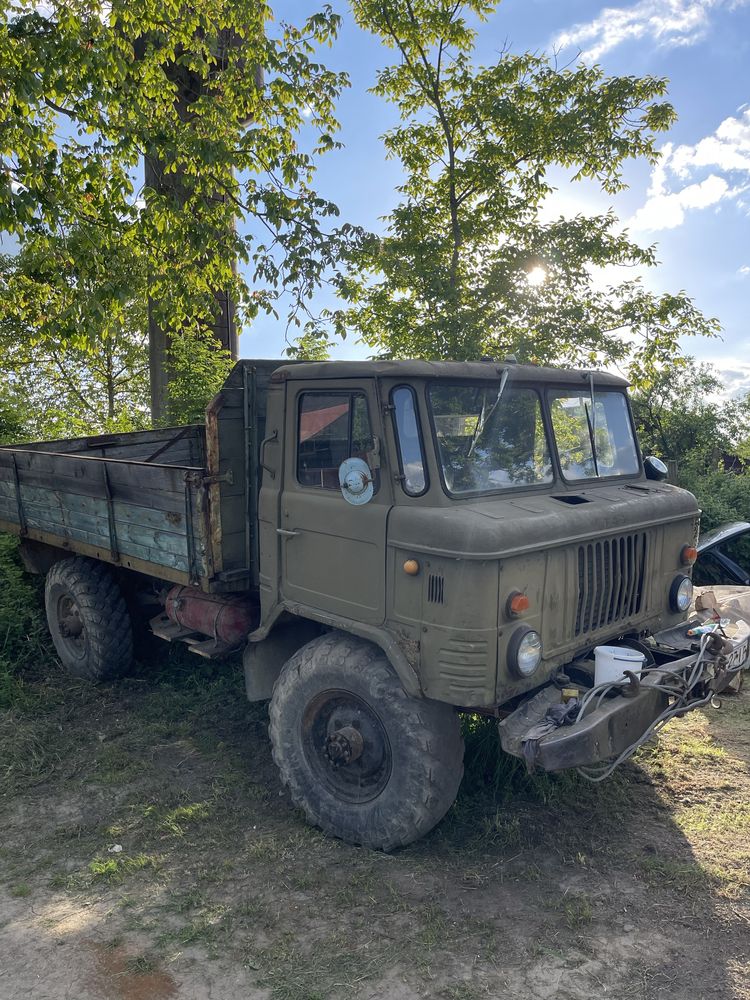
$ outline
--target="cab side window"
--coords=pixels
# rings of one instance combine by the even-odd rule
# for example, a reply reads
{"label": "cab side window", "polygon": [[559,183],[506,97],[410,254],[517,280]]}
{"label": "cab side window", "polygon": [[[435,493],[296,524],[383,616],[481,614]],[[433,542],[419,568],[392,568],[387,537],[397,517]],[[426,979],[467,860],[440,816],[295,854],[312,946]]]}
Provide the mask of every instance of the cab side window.
{"label": "cab side window", "polygon": [[361,393],[340,393],[306,392],[299,397],[297,452],[297,478],[300,485],[340,491],[338,468],[347,458],[354,457],[367,461],[367,453],[373,450],[374,444],[366,397]]}
{"label": "cab side window", "polygon": [[427,490],[427,476],[414,392],[410,386],[401,386],[394,389],[391,394],[391,402],[394,409],[396,432],[401,470],[401,479],[402,487],[409,496],[419,496]]}

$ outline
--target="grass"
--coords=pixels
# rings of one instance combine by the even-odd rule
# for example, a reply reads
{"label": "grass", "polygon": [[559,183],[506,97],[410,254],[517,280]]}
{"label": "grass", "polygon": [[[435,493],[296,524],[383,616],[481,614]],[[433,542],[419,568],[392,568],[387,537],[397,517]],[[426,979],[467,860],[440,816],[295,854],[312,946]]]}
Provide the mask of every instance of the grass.
{"label": "grass", "polygon": [[92,884],[99,882],[106,882],[112,884],[121,884],[127,876],[146,869],[157,870],[159,866],[159,858],[140,853],[135,856],[129,857],[120,855],[109,858],[96,858],[91,861],[88,866]]}
{"label": "grass", "polygon": [[63,888],[73,892],[85,889],[96,889],[101,886],[119,886],[129,877],[145,871],[153,873],[161,868],[161,859],[155,856],[139,853],[133,856],[128,856],[120,854],[109,857],[96,856],[82,869],[66,874],[58,873],[51,879],[52,888]]}
{"label": "grass", "polygon": [[206,912],[181,925],[176,929],[164,932],[157,937],[156,944],[162,948],[169,948],[173,946],[185,947],[199,943],[211,951],[221,936],[230,936],[233,917],[232,911],[225,906],[218,905],[212,907]]}
{"label": "grass", "polygon": [[0,709],[12,708],[18,710],[31,708],[37,701],[24,676],[27,671],[39,672],[39,668],[48,658],[48,641],[41,599],[41,581],[25,573],[18,554],[18,541],[14,538],[0,534],[0,646]]}
{"label": "grass", "polygon": [[445,1000],[482,1000],[489,995],[486,989],[467,982],[460,982],[449,986],[443,989],[439,996]]}
{"label": "grass", "polygon": [[[445,819],[427,838],[391,855],[374,854],[327,838],[307,825],[282,792],[271,758],[264,707],[246,703],[240,662],[214,664],[165,646],[163,656],[111,685],[97,687],[69,680],[57,669],[31,614],[28,648],[16,631],[8,631],[9,648],[22,648],[7,673],[11,704],[0,702],[0,881],[17,900],[30,896],[41,914],[49,902],[88,914],[96,902],[107,910],[107,934],[129,953],[127,974],[144,976],[168,962],[185,972],[190,961],[211,980],[209,958],[225,970],[244,968],[251,990],[266,990],[273,1000],[335,1000],[354,995],[428,995],[444,1000],[480,1000],[485,996],[527,995],[526,969],[593,956],[602,929],[621,925],[622,897],[595,892],[593,886],[632,885],[629,913],[641,897],[649,904],[633,922],[687,948],[680,936],[686,905],[700,925],[747,928],[731,911],[746,912],[750,883],[750,810],[746,785],[747,765],[725,741],[727,731],[746,739],[748,713],[743,699],[730,706],[733,719],[701,714],[679,721],[614,780],[596,788],[575,776],[528,775],[520,763],[500,753],[495,721],[465,716],[466,776],[458,800]],[[578,998],[602,991],[593,981]],[[607,995],[628,995],[613,981]],[[0,547],[0,579],[8,552]]]}
{"label": "grass", "polygon": [[750,803],[733,802],[727,797],[726,801],[709,804],[698,804],[681,809],[676,818],[677,825],[687,834],[713,840],[720,838],[724,835],[742,834],[747,835],[750,830]]}
{"label": "grass", "polygon": [[650,884],[656,888],[667,886],[686,895],[691,895],[696,892],[702,892],[709,888],[712,882],[711,874],[699,863],[694,861],[679,861],[668,857],[648,856],[637,859],[639,868],[646,876]]}
{"label": "grass", "polygon": [[580,932],[593,921],[593,907],[589,897],[581,893],[564,893],[560,897],[550,900],[548,904],[549,908],[560,914],[567,929],[574,932]]}
{"label": "grass", "polygon": [[697,769],[720,769],[729,762],[728,751],[716,741],[710,730],[710,723],[706,715],[701,713],[695,713],[684,718],[678,727],[668,726],[663,732],[657,743],[648,744],[638,752],[635,759],[656,773],[678,779],[682,774],[688,776]]}
{"label": "grass", "polygon": [[158,966],[158,959],[149,954],[141,954],[127,958],[125,963],[126,969],[131,975],[147,975],[153,972]]}
{"label": "grass", "polygon": [[376,979],[382,971],[388,953],[383,942],[375,946],[372,938],[342,927],[315,936],[314,947],[303,947],[298,937],[290,933],[280,936],[270,948],[247,951],[244,962],[259,973],[258,983],[261,988],[269,989],[272,1000],[326,1000],[343,990],[351,995],[358,995],[366,982]]}

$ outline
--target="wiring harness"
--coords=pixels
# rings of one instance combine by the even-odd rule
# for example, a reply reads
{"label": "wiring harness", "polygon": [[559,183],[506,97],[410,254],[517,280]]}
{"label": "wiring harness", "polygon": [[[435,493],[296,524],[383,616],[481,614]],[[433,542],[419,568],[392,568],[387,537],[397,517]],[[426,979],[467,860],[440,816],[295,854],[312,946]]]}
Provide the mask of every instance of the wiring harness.
{"label": "wiring harness", "polygon": [[[613,760],[598,767],[578,767],[578,773],[588,781],[598,783],[609,777],[618,766],[628,759],[642,746],[653,737],[672,719],[692,709],[709,704],[716,697],[713,690],[703,691],[699,694],[694,694],[696,688],[704,682],[704,665],[709,658],[709,644],[717,652],[723,651],[724,643],[716,633],[702,635],[698,655],[689,671],[670,670],[668,666],[645,666],[640,673],[641,682],[645,677],[655,676],[654,681],[648,684],[649,689],[663,691],[672,699],[667,707],[630,746],[625,749]],[[575,722],[580,722],[593,703],[592,711],[596,711],[605,697],[612,691],[622,692],[622,682],[615,683],[605,682],[588,690],[582,698]],[[725,669],[726,675],[734,674],[743,669],[743,664]],[[721,642],[722,649],[716,650],[716,639]]]}

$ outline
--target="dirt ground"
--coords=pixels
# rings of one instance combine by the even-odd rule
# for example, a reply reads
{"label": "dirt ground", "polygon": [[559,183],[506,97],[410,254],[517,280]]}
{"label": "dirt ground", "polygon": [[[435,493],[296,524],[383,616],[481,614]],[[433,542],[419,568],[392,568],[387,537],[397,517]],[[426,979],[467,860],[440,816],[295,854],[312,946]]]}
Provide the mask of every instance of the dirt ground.
{"label": "dirt ground", "polygon": [[106,688],[65,681],[52,659],[16,707],[0,714],[0,1000],[326,1000],[330,998],[479,1000],[613,997],[619,1000],[750,998],[750,693],[725,701],[722,707],[671,724],[658,743],[605,785],[591,786],[576,778],[528,780],[517,767],[498,761],[493,727],[480,725],[468,741],[466,778],[458,801],[444,822],[424,841],[389,856],[348,846],[311,830],[283,793],[271,762],[264,707],[245,703],[239,667],[187,662],[183,654]]}

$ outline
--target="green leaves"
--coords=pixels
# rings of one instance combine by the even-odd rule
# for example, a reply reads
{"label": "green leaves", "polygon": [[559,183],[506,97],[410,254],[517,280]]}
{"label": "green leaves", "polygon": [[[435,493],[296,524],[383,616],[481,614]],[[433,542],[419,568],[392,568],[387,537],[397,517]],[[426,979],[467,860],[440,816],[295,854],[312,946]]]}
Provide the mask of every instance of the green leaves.
{"label": "green leaves", "polygon": [[[84,274],[76,262],[79,240],[87,240],[87,234],[74,229],[64,241],[55,243],[27,241],[15,257],[0,258],[0,296],[13,304],[0,320],[0,434],[6,440],[49,439],[104,432],[139,429],[149,425],[149,385],[145,303],[143,295],[134,295],[129,289],[142,290],[144,279],[124,246],[119,256],[108,258],[108,273]],[[49,316],[59,324],[55,336]],[[95,329],[97,338],[94,350],[90,339]]]}
{"label": "green leaves", "polygon": [[[715,369],[688,356],[669,357],[662,349],[650,350],[653,342],[649,341],[646,349],[639,352],[630,367],[629,374],[633,383],[633,408],[643,452],[678,462],[679,483],[697,494],[702,505],[709,503],[708,517],[702,520],[702,530],[715,526],[717,519],[711,512],[721,496],[744,496],[743,507],[747,509],[750,502],[746,477],[728,476],[720,464],[723,455],[746,457],[747,451],[747,429],[750,416],[750,395],[730,400],[720,400],[722,384]],[[743,515],[736,509],[718,520],[731,520]],[[720,481],[742,478],[742,483],[733,485]]]}
{"label": "green leaves", "polygon": [[[16,236],[22,249],[14,268],[5,272],[0,324],[22,330],[39,343],[95,350],[122,325],[125,302],[136,303],[144,315],[148,293],[153,298],[156,321],[179,336],[200,336],[214,323],[216,289],[229,289],[245,319],[285,304],[288,322],[300,322],[318,285],[336,264],[355,234],[332,225],[336,206],[317,196],[312,188],[318,156],[337,146],[335,104],[348,79],[319,63],[316,52],[334,42],[341,22],[327,3],[299,26],[273,22],[269,4],[255,0],[198,0],[187,7],[176,0],[53,0],[31,12],[7,2],[0,20],[0,57],[3,67],[0,109],[0,229]],[[159,190],[144,185],[143,156],[156,166]],[[232,269],[237,258],[250,267],[247,276]]]}
{"label": "green leaves", "polygon": [[[339,325],[356,330],[372,348],[387,355],[464,358],[513,352],[529,360],[592,364],[623,359],[646,332],[653,344],[663,335],[674,351],[678,334],[715,332],[718,324],[704,318],[685,295],[655,297],[633,280],[605,288],[596,275],[609,265],[649,267],[656,263],[653,250],[632,243],[613,214],[542,221],[541,211],[562,171],[574,180],[591,179],[610,194],[623,188],[623,167],[631,159],[655,160],[657,136],[674,122],[674,109],[664,100],[666,81],[652,77],[607,77],[597,65],[559,68],[542,55],[504,53],[495,65],[476,68],[470,61],[476,23],[495,9],[495,3],[395,0],[376,2],[351,3],[357,22],[398,52],[398,62],[379,71],[374,91],[400,109],[401,123],[382,137],[388,154],[402,162],[406,176],[400,191],[402,202],[387,216],[387,234],[380,240],[362,241],[350,261],[350,274],[340,288],[349,305],[336,316]],[[529,283],[529,273],[545,280]]]}

